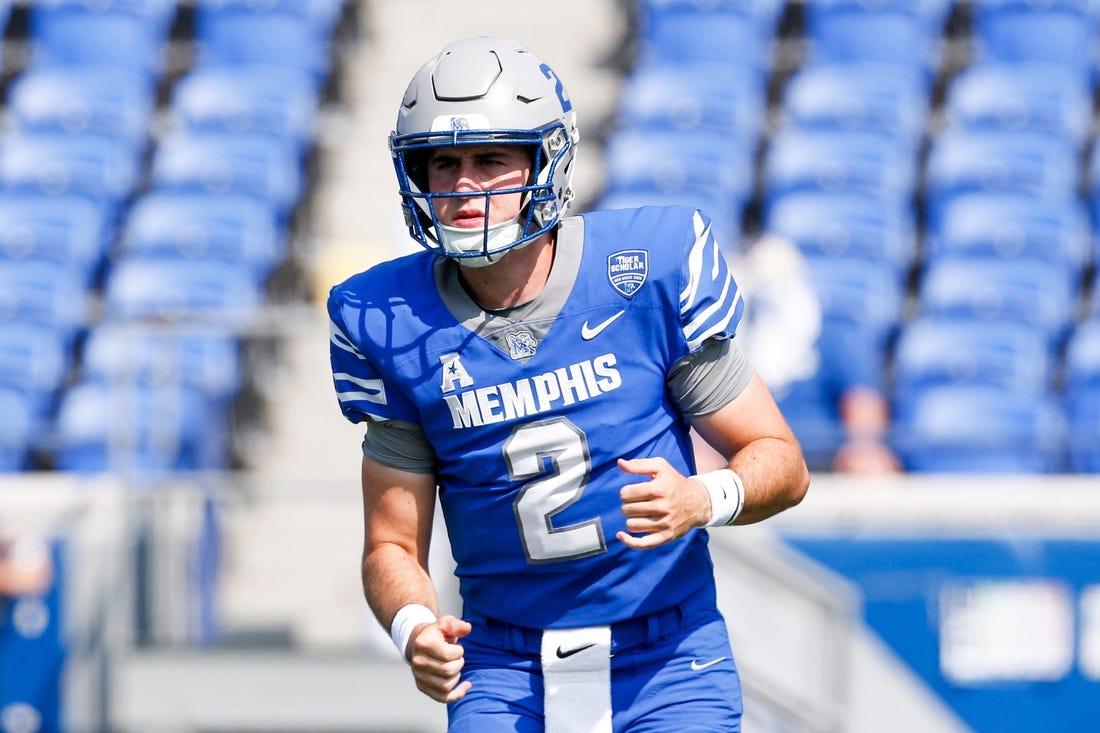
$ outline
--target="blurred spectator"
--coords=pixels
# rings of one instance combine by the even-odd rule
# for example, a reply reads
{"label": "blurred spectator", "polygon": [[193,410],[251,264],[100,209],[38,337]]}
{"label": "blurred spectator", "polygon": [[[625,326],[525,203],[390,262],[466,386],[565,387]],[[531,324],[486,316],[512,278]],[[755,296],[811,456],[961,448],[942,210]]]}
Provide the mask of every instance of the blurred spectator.
{"label": "blurred spectator", "polygon": [[[746,298],[746,317],[737,336],[753,365],[770,390],[804,446],[811,469],[858,474],[879,474],[900,472],[900,462],[887,442],[890,419],[889,406],[882,382],[882,369],[874,355],[850,353],[848,345],[825,344],[828,334],[821,306],[809,276],[810,264],[794,244],[782,237],[766,234],[753,241],[736,256],[730,265]],[[699,470],[706,470],[719,461],[700,440],[696,440]],[[813,466],[814,453],[821,456]]]}

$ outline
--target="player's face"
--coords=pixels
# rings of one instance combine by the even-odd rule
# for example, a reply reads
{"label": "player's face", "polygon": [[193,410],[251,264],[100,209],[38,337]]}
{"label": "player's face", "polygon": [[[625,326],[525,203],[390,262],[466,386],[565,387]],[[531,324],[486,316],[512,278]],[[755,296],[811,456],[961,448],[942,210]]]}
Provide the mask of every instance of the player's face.
{"label": "player's face", "polygon": [[[451,197],[435,199],[435,212],[441,224],[461,228],[485,227],[487,197],[476,195],[485,191],[525,186],[530,179],[532,164],[527,151],[518,145],[485,145],[448,147],[434,149],[428,161],[428,186],[431,193],[471,193],[470,197]],[[488,213],[490,225],[510,220],[518,215],[522,206],[522,193],[492,195]]]}

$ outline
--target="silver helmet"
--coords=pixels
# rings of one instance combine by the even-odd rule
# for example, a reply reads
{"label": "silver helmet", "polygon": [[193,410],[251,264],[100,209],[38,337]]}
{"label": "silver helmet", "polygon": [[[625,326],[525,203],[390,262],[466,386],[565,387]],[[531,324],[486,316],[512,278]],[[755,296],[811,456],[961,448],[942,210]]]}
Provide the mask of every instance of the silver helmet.
{"label": "silver helmet", "polygon": [[[389,143],[398,180],[404,216],[411,236],[427,249],[472,265],[485,265],[498,260],[501,253],[529,242],[555,227],[574,197],[571,185],[574,157],[579,136],[572,104],[557,74],[524,47],[511,40],[482,37],[457,41],[446,47],[417,72],[406,90]],[[438,221],[433,203],[438,197],[470,197],[470,193],[429,192],[427,185],[426,162],[431,149],[443,146],[480,145],[487,144],[521,145],[529,149],[533,161],[532,178],[525,186],[485,191],[474,195],[485,196],[485,226],[470,236],[456,236]],[[524,205],[517,220],[490,227],[488,213],[494,195],[522,193]]]}

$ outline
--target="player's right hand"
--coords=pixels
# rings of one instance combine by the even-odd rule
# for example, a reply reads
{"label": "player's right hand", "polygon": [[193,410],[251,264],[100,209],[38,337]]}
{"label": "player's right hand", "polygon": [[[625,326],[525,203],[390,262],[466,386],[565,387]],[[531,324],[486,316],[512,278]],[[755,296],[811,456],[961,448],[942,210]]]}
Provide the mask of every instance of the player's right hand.
{"label": "player's right hand", "polygon": [[447,703],[461,699],[471,687],[471,683],[459,680],[464,663],[464,649],[457,641],[472,631],[471,624],[452,615],[444,615],[434,622],[417,627],[412,634],[407,651],[417,689],[438,702]]}

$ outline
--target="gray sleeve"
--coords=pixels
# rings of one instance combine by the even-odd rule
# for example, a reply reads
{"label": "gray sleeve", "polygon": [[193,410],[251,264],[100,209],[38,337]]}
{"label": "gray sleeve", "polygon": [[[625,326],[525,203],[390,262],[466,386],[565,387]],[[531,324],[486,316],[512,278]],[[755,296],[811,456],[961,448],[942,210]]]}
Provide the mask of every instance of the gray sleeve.
{"label": "gray sleeve", "polygon": [[435,474],[436,457],[433,449],[420,426],[406,421],[369,419],[362,446],[363,453],[382,464],[393,468],[416,473]]}
{"label": "gray sleeve", "polygon": [[716,411],[741,393],[748,384],[754,372],[751,364],[738,343],[734,339],[710,340],[698,351],[686,357],[674,366],[667,379],[668,388],[674,402],[684,415],[702,415]]}

